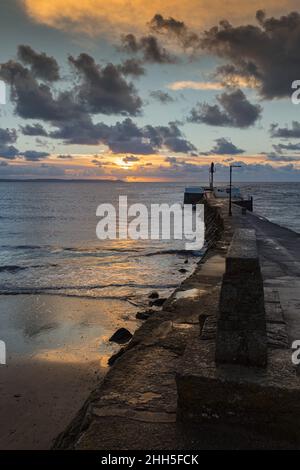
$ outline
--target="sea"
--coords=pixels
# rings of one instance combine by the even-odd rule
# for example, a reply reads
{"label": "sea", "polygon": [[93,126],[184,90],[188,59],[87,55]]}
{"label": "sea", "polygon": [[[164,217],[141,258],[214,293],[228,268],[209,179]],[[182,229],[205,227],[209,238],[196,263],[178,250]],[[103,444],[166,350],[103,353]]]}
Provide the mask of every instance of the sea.
{"label": "sea", "polygon": [[[150,291],[159,290],[165,294],[176,287],[187,274],[178,272],[182,269],[192,270],[201,253],[185,253],[183,240],[98,240],[96,233],[96,226],[100,219],[95,215],[98,205],[108,203],[118,207],[119,196],[127,196],[129,205],[136,203],[143,203],[149,208],[151,203],[182,203],[184,187],[188,184],[176,183],[68,182],[33,182],[0,182],[0,294],[43,293],[104,299],[115,298],[143,306]],[[241,183],[240,187],[244,196],[252,195],[254,199],[254,211],[272,221],[300,233],[300,183]]]}

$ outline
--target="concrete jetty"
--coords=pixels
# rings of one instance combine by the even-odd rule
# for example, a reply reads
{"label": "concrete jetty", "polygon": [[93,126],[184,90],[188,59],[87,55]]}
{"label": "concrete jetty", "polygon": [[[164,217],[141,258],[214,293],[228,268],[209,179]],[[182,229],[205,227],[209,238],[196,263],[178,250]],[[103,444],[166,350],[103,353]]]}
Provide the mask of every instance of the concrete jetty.
{"label": "concrete jetty", "polygon": [[[191,449],[283,449],[300,448],[300,378],[297,374],[297,368],[292,362],[291,342],[300,337],[300,235],[248,212],[244,215],[240,207],[233,207],[233,217],[228,217],[228,202],[208,196],[205,204],[207,252],[192,275],[184,281],[165,303],[162,311],[155,313],[136,331],[124,354],[120,357],[65,431],[56,439],[53,449],[147,449]],[[240,290],[241,277],[239,271],[244,273],[255,301],[250,308],[248,296],[236,297],[234,305],[228,303],[228,288]],[[216,343],[219,335],[219,345],[229,345],[225,360],[221,347],[216,354]],[[237,341],[228,342],[228,332],[238,332]],[[234,345],[243,345],[241,350]],[[246,293],[246,283],[242,287]]]}

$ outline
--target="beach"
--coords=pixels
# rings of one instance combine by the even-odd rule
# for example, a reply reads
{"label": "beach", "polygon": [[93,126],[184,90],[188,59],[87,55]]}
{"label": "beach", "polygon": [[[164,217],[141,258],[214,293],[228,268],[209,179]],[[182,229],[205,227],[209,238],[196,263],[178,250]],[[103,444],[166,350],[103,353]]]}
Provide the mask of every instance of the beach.
{"label": "beach", "polygon": [[133,309],[128,308],[128,319],[116,318],[113,314],[114,303],[110,303],[104,315],[103,304],[101,313],[96,299],[78,299],[56,296],[9,295],[0,297],[1,321],[1,336],[6,339],[8,356],[6,366],[1,366],[0,386],[2,399],[0,407],[1,427],[0,449],[45,449],[50,447],[54,437],[65,428],[91,391],[102,378],[107,369],[107,360],[119,347],[107,341],[118,325],[124,326],[133,331],[136,326]]}

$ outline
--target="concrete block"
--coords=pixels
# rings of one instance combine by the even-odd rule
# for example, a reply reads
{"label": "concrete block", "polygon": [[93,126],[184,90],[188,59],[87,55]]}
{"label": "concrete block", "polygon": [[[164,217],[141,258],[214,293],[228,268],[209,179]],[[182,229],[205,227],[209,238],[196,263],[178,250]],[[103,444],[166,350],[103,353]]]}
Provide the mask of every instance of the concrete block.
{"label": "concrete block", "polygon": [[234,234],[226,259],[226,271],[223,277],[219,306],[219,314],[217,322],[216,359],[217,364],[226,363],[265,367],[267,363],[267,341],[263,283],[257,250],[255,230],[238,229]]}

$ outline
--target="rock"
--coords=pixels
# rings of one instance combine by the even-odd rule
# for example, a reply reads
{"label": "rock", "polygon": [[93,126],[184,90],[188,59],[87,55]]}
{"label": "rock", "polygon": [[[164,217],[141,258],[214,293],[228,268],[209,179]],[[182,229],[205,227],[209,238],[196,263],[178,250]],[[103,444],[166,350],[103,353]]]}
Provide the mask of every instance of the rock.
{"label": "rock", "polygon": [[141,320],[146,320],[155,312],[152,310],[149,310],[145,311],[137,312],[136,317],[136,319]]}
{"label": "rock", "polygon": [[121,348],[119,351],[111,356],[108,361],[108,365],[111,366],[124,354],[125,350],[125,348]]}
{"label": "rock", "polygon": [[128,342],[132,337],[132,334],[125,328],[120,328],[113,334],[109,340],[111,342],[115,342],[119,344],[123,344]]}
{"label": "rock", "polygon": [[183,268],[179,269],[180,274],[181,273],[185,273],[188,272],[187,269]]}
{"label": "rock", "polygon": [[184,262],[184,264],[189,264],[187,263],[189,262],[187,258]]}
{"label": "rock", "polygon": [[167,299],[163,298],[160,298],[149,302],[150,307],[151,306],[155,306],[158,307],[162,306]]}
{"label": "rock", "polygon": [[149,299],[158,299],[159,297],[159,293],[155,291],[151,292],[148,296]]}

